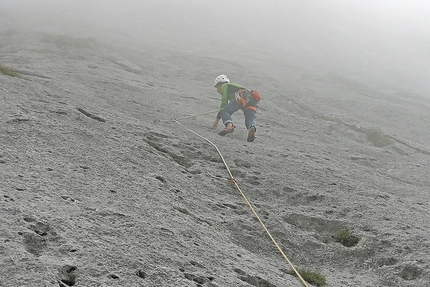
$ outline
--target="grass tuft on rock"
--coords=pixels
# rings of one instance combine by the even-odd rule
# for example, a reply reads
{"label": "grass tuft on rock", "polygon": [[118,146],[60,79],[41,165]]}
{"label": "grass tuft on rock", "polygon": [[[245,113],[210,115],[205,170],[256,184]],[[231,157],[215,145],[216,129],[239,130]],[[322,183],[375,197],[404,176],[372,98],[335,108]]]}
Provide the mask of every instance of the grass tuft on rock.
{"label": "grass tuft on rock", "polygon": [[[302,278],[307,282],[315,286],[326,286],[326,280],[324,275],[323,275],[319,272],[313,271],[309,269],[299,269],[297,270]],[[297,277],[298,277],[296,273],[292,270],[290,270],[286,273]]]}
{"label": "grass tuft on rock", "polygon": [[338,231],[334,237],[335,240],[343,245],[347,247],[351,247],[356,245],[359,241],[360,239],[357,237],[351,234],[348,229],[344,228]]}
{"label": "grass tuft on rock", "polygon": [[358,132],[364,133],[369,141],[375,146],[378,147],[382,147],[390,145],[392,143],[391,138],[383,133],[382,129],[378,127],[374,127],[370,128],[359,127],[353,124],[349,124],[341,120],[341,119],[330,116],[324,115],[319,115],[318,118],[319,118],[326,121],[335,122],[341,124],[350,128]]}
{"label": "grass tuft on rock", "polygon": [[366,129],[362,129],[362,131],[366,136],[367,138],[374,146],[379,147],[387,146],[391,143],[391,139],[386,135],[383,132],[380,128],[364,128]]}
{"label": "grass tuft on rock", "polygon": [[12,69],[5,66],[1,64],[0,65],[0,73],[8,76],[17,77],[22,78],[22,76],[17,72]]}

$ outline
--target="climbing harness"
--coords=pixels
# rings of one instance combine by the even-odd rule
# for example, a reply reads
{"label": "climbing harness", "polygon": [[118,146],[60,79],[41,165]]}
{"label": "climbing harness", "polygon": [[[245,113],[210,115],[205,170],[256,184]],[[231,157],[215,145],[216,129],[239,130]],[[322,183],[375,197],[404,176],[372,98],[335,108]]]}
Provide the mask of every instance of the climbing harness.
{"label": "climbing harness", "polygon": [[[215,148],[227,170],[230,177],[228,181],[235,185],[238,190],[253,213],[259,222],[274,244],[295,273],[305,287],[308,287],[307,283],[302,277],[288,258],[283,251],[264,224],[250,202],[247,198],[245,194],[240,187],[237,182],[234,178],[223,156],[217,146],[212,142],[208,139],[202,136],[196,132],[186,127],[179,122],[178,119],[173,118],[169,120],[176,123],[190,132],[206,141]],[[189,117],[185,117],[181,119],[188,118]],[[209,114],[213,112],[208,112]]]}
{"label": "climbing harness", "polygon": [[250,91],[246,89],[239,89],[235,94],[235,98],[236,102],[242,106],[242,110],[249,109],[251,109],[257,112],[258,106],[258,104],[261,99],[261,98],[258,92],[253,90],[254,91]]}

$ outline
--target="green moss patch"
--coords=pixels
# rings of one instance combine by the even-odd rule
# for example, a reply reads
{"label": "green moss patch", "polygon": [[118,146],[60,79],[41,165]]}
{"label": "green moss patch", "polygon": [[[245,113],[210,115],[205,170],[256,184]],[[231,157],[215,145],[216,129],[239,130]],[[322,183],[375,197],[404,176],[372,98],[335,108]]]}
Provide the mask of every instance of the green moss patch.
{"label": "green moss patch", "polygon": [[0,65],[0,73],[8,76],[17,77],[21,78],[22,76],[17,72],[12,69],[1,64]]}
{"label": "green moss patch", "polygon": [[353,235],[345,228],[343,228],[338,231],[334,237],[335,240],[343,245],[347,247],[352,247],[356,245],[359,241],[361,239]]}
{"label": "green moss patch", "polygon": [[[309,269],[298,269],[297,271],[303,279],[304,280],[309,283],[316,286],[325,286],[326,284],[326,280],[324,275],[323,275],[319,272],[313,271]],[[296,273],[292,270],[290,270],[286,273],[297,277],[298,277]]]}

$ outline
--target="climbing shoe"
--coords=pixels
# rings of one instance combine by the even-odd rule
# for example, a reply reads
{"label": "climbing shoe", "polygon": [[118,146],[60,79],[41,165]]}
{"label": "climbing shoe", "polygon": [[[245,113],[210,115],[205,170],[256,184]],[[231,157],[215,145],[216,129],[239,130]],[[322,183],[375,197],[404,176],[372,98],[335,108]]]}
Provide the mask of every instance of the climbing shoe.
{"label": "climbing shoe", "polygon": [[249,142],[253,142],[255,138],[256,134],[256,130],[255,126],[251,126],[248,130],[248,134],[247,141]]}
{"label": "climbing shoe", "polygon": [[218,133],[219,135],[223,136],[227,134],[228,133],[233,133],[234,131],[235,126],[233,125],[231,125],[227,127],[223,130]]}

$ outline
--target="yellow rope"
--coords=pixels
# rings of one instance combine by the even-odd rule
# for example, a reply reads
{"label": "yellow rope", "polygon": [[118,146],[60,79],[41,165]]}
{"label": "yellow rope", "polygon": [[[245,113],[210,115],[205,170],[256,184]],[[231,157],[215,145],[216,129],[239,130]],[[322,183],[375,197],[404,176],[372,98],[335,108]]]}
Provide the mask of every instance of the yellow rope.
{"label": "yellow rope", "polygon": [[[189,115],[190,116],[181,117],[183,118],[174,119],[176,121],[184,119],[191,118],[199,116],[213,113],[218,112],[222,109],[218,109],[216,110],[210,111],[202,113]],[[172,119],[169,121],[173,121],[174,120]]]}
{"label": "yellow rope", "polygon": [[170,122],[175,122],[197,136],[205,140],[215,148],[224,164],[230,177],[230,180],[236,187],[241,194],[245,201],[268,235],[279,251],[301,281],[305,287],[309,287],[306,282],[299,273],[285,254],[282,250],[265,225],[257,213],[236,181],[233,176],[224,158],[216,145],[206,138],[179,123],[177,119],[171,119]]}

